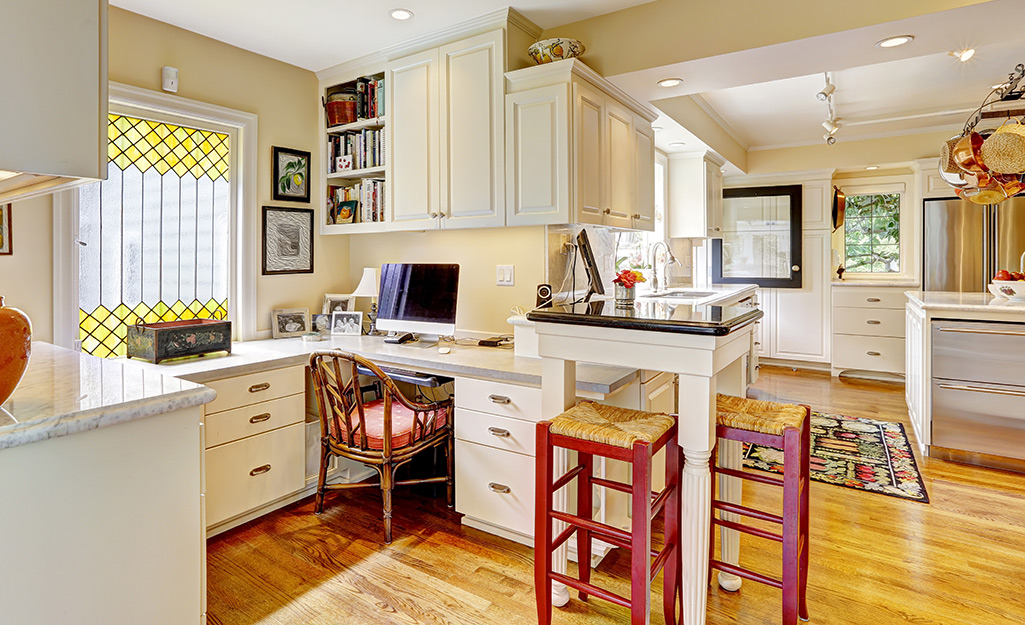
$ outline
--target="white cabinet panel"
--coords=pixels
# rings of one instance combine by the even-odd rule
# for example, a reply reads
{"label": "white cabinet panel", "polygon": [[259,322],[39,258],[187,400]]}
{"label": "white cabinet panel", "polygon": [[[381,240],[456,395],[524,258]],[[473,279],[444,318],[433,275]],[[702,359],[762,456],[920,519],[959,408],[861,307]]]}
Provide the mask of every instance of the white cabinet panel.
{"label": "white cabinet panel", "polygon": [[534,422],[541,420],[541,388],[530,387],[459,377],[456,381],[455,402],[457,407],[470,409],[478,412],[487,413]]}
{"label": "white cabinet panel", "polygon": [[456,508],[462,514],[530,536],[534,534],[535,459],[531,456],[500,450],[470,442],[457,440],[455,444],[456,463],[455,472]]}
{"label": "white cabinet panel", "polygon": [[285,426],[305,421],[304,397],[301,393],[239,408],[206,415],[206,447],[211,448],[228,442],[255,435]]}
{"label": "white cabinet panel", "polygon": [[457,439],[499,449],[533,456],[535,452],[536,423],[530,421],[493,415],[461,408],[457,410],[455,422],[455,435]]}
{"label": "white cabinet panel", "polygon": [[634,116],[634,151],[635,161],[634,165],[636,178],[635,190],[636,196],[632,218],[632,227],[636,229],[654,231],[654,134],[650,124],[645,119]]}
{"label": "white cabinet panel", "polygon": [[809,232],[805,231],[802,238],[802,287],[798,289],[775,289],[775,308],[773,312],[772,357],[815,362],[830,362],[830,334],[829,280],[827,274],[830,264],[830,235],[829,231]]}
{"label": "white cabinet panel", "polygon": [[576,162],[574,173],[574,181],[576,193],[575,221],[579,223],[601,224],[605,207],[605,177],[607,153],[605,98],[599,92],[580,82],[573,82],[574,100],[574,139]]}
{"label": "white cabinet panel", "polygon": [[205,413],[208,415],[219,412],[305,392],[304,366],[293,366],[208,382],[205,384],[217,392],[217,397],[205,406]]}
{"label": "white cabinet panel", "polygon": [[831,180],[802,181],[802,216],[803,228],[807,230],[816,229],[832,229],[832,185]]}
{"label": "white cabinet panel", "polygon": [[569,85],[561,84],[541,87],[508,95],[506,99],[506,177],[507,226],[515,226],[570,223],[569,130],[568,114],[569,106]]}
{"label": "white cabinet panel", "polygon": [[848,335],[834,335],[833,342],[835,353],[833,364],[834,369],[848,369],[889,372],[901,374],[904,372],[905,342],[903,338]]}
{"label": "white cabinet panel", "polygon": [[905,330],[905,314],[903,310],[895,309],[882,309],[833,307],[833,333],[840,334],[903,338]]}
{"label": "white cabinet panel", "polygon": [[393,225],[398,229],[437,229],[439,221],[438,153],[439,97],[437,72],[438,50],[434,49],[389,63],[386,82],[387,111],[389,120],[386,134],[389,202]]}
{"label": "white cabinet panel", "polygon": [[440,47],[439,82],[441,86],[440,131],[441,214],[443,227],[492,227],[505,225],[504,104],[503,31],[498,30]]}
{"label": "white cabinet panel", "polygon": [[723,221],[722,182],[721,168],[724,163],[716,155],[706,153],[671,155],[669,159],[669,196],[668,219],[669,236],[674,237],[697,238],[718,238],[722,236]]}
{"label": "white cabinet panel", "polygon": [[607,156],[609,164],[606,177],[607,183],[607,202],[604,212],[604,225],[622,228],[631,228],[636,198],[635,158],[634,145],[633,116],[629,111],[611,101],[606,102],[606,128],[608,140]]}

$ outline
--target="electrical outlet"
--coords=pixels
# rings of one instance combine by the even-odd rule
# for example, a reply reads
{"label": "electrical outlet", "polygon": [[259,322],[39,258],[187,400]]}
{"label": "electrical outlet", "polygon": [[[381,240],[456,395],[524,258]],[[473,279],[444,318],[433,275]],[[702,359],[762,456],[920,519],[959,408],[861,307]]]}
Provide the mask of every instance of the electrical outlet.
{"label": "electrical outlet", "polygon": [[499,286],[514,286],[514,265],[496,265],[496,284]]}

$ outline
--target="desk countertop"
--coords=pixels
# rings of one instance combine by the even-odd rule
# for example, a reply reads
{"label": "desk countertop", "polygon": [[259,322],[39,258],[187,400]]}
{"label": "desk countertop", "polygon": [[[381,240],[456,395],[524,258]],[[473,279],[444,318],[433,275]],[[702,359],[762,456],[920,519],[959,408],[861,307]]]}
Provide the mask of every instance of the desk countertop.
{"label": "desk countertop", "polygon": [[[384,343],[382,337],[356,336],[331,336],[317,342],[304,343],[301,338],[275,339],[234,343],[232,354],[214,354],[201,358],[166,362],[156,365],[140,361],[129,361],[139,368],[200,383],[288,366],[307,364],[311,352],[321,350],[340,349],[358,354],[385,365],[456,377],[461,376],[541,386],[541,359],[515,356],[511,348],[491,348],[446,344],[452,351],[448,354],[439,354],[438,347],[419,347],[409,343],[401,345]],[[578,370],[578,390],[608,395],[631,383],[638,375],[637,369],[581,363]]]}

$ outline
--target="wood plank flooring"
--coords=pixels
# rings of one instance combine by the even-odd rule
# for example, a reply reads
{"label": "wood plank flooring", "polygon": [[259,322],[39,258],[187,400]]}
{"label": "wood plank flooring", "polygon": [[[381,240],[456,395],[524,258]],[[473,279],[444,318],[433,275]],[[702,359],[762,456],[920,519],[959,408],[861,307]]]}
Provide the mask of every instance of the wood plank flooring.
{"label": "wood plank flooring", "polygon": [[[460,525],[457,515],[445,509],[443,502],[396,490],[394,543],[382,545],[380,494],[374,489],[341,492],[329,497],[324,515],[312,514],[312,497],[211,539],[208,544],[208,608],[210,625],[349,624],[403,624],[514,625],[535,623],[531,549]],[[1025,476],[924,458],[915,452],[932,502],[928,505],[821,483],[811,483],[811,562],[808,599],[812,622],[827,625],[870,625],[896,623],[923,625],[1000,625],[1025,622]],[[850,379],[839,380],[822,373],[765,367],[752,397],[807,403],[816,410],[902,422],[912,437],[901,385]],[[780,623],[780,592],[748,581],[737,594],[709,587],[708,624],[770,625]],[[628,623],[628,611],[595,599],[583,604],[574,598],[566,608],[554,610],[554,625]],[[743,536],[741,563],[775,575],[779,573],[780,546]],[[626,595],[630,560],[617,549],[599,566],[591,579]],[[778,509],[778,492],[745,483],[744,499],[760,506]],[[653,623],[661,623],[661,577],[653,601]]]}

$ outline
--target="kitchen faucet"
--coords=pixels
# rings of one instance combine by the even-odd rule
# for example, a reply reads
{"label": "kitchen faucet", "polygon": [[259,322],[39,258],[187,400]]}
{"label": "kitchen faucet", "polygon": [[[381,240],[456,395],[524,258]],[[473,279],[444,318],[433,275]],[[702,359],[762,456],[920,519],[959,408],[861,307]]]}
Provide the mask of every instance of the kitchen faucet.
{"label": "kitchen faucet", "polygon": [[[667,290],[669,285],[667,272],[668,266],[672,263],[678,262],[672,253],[671,249],[665,241],[659,240],[652,244],[649,251],[650,257],[650,264],[652,268],[652,286],[653,292],[657,292],[661,291],[659,277],[661,276],[663,283],[662,287]],[[668,256],[667,260],[662,264],[661,271],[658,270],[657,259],[657,254],[660,247],[663,248]]]}

